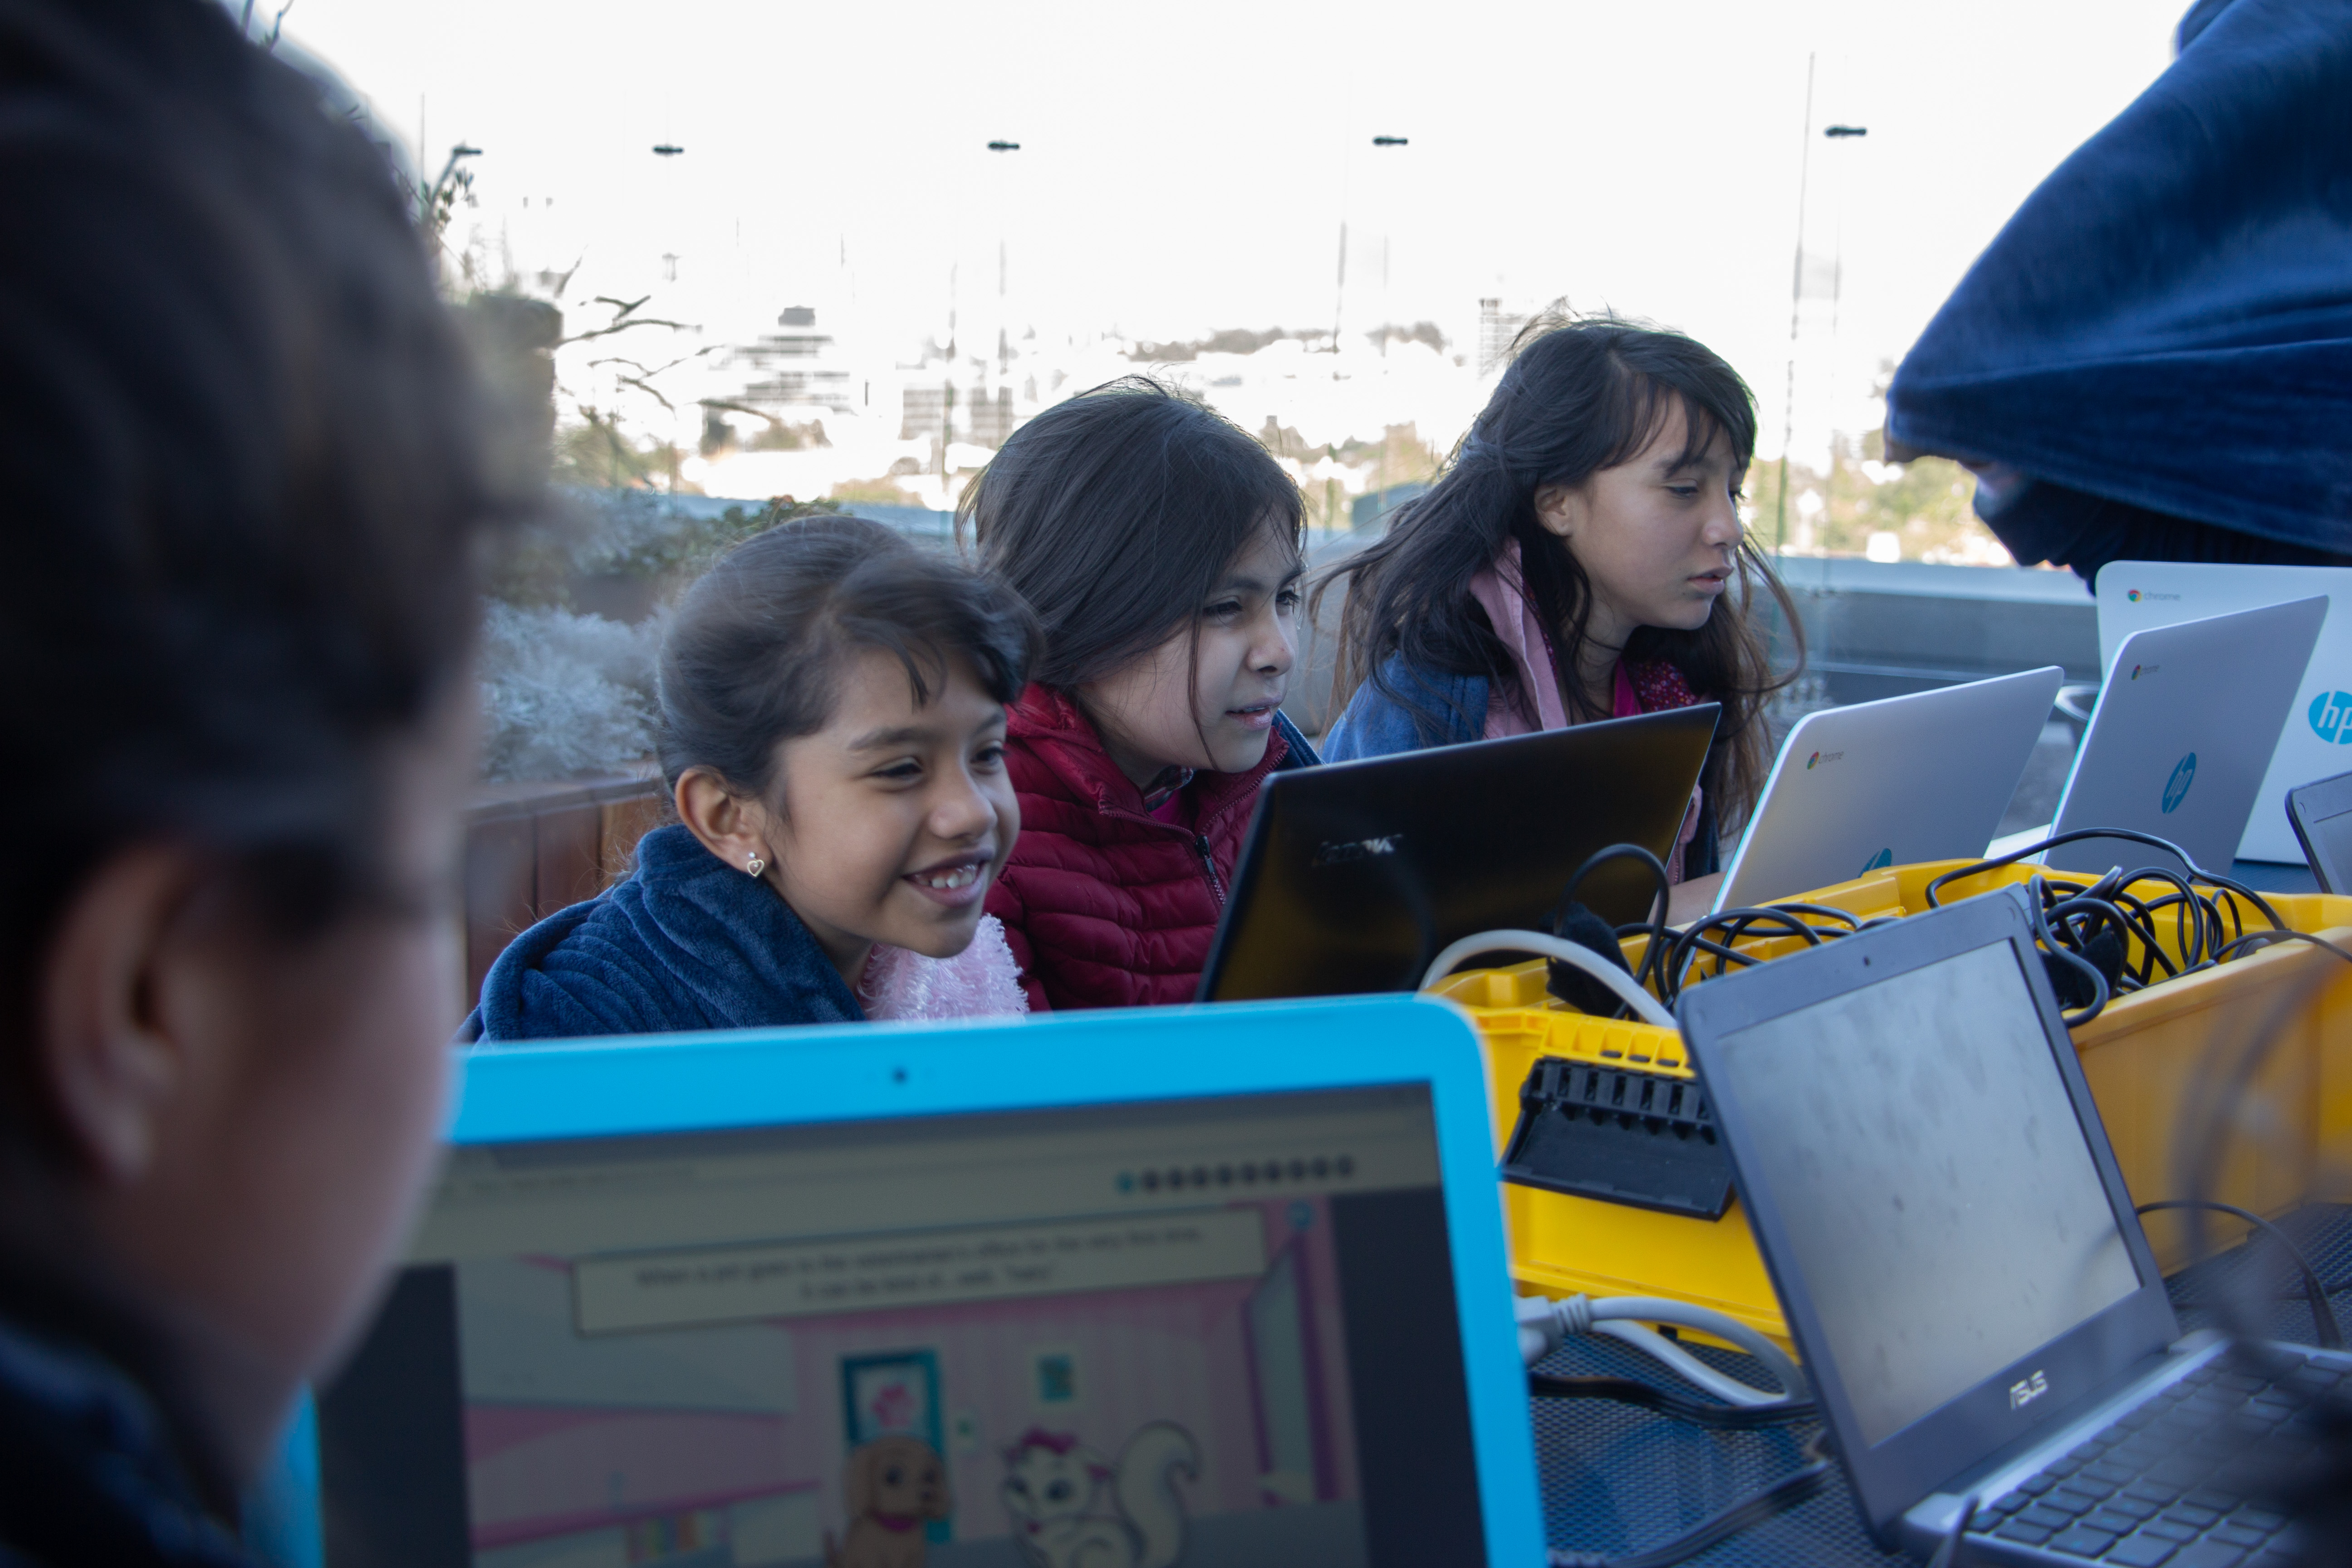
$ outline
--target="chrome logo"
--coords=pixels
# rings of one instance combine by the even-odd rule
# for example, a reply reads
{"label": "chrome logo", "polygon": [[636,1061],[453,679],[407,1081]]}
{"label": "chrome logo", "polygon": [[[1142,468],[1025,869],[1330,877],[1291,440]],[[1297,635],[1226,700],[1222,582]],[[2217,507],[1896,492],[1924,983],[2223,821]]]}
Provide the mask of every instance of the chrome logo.
{"label": "chrome logo", "polygon": [[2352,744],[2352,693],[2334,691],[2321,693],[2314,699],[2307,710],[2307,719],[2311,728],[2323,741],[2338,744]]}
{"label": "chrome logo", "polygon": [[2137,603],[2142,596],[2140,590],[2133,589],[2127,591],[2126,596],[2128,602]]}
{"label": "chrome logo", "polygon": [[2197,755],[2192,752],[2182,758],[2172,771],[2164,788],[2160,803],[2162,812],[2169,816],[2184,802],[2192,784],[2197,766]]}
{"label": "chrome logo", "polygon": [[1817,751],[1810,756],[1806,765],[1808,771],[1812,770],[1821,761],[1822,753]]}

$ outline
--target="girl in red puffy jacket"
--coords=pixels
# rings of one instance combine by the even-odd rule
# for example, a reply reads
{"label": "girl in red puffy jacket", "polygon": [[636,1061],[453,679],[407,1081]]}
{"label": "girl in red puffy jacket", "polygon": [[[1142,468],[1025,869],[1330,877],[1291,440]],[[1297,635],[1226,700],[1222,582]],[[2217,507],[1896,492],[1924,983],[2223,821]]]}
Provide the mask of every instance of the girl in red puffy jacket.
{"label": "girl in red puffy jacket", "polygon": [[1045,646],[1034,679],[1010,712],[1007,758],[1024,821],[1022,837],[986,902],[1003,925],[1034,1010],[1191,1001],[1212,942],[1260,781],[1276,768],[1312,764],[1312,750],[1279,711],[1296,658],[1302,507],[1295,484],[1256,440],[1203,405],[1148,379],[1129,377],[1079,395],[1038,416],[1010,439],[965,495],[959,522],[971,525],[985,564],[1012,584],[1038,613]]}

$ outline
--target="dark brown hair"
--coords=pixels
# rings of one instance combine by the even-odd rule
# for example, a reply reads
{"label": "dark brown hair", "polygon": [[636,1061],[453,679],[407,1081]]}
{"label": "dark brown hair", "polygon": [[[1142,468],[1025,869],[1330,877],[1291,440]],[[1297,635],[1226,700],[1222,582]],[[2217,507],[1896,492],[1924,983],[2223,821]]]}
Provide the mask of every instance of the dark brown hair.
{"label": "dark brown hair", "polygon": [[976,537],[983,564],[1000,574],[1036,611],[1045,645],[1034,679],[1065,689],[1107,676],[1198,621],[1204,604],[1229,565],[1271,525],[1297,552],[1304,511],[1296,484],[1260,443],[1213,410],[1156,381],[1138,375],[1097,387],[1043,412],[1017,431],[966,489],[958,510],[958,528]]}
{"label": "dark brown hair", "polygon": [[[1511,363],[1438,483],[1397,511],[1385,536],[1338,567],[1315,588],[1317,604],[1336,580],[1348,583],[1334,695],[1335,708],[1366,682],[1403,707],[1433,742],[1465,717],[1435,712],[1430,690],[1391,673],[1391,659],[1419,669],[1486,678],[1497,699],[1518,695],[1517,667],[1470,594],[1470,581],[1517,540],[1529,595],[1556,636],[1559,686],[1574,715],[1596,719],[1576,672],[1591,608],[1590,582],[1570,551],[1537,521],[1535,493],[1547,486],[1573,486],[1641,454],[1676,408],[1684,416],[1685,459],[1700,458],[1717,440],[1729,444],[1735,493],[1753,456],[1757,431],[1751,394],[1730,365],[1691,338],[1612,317],[1546,316],[1521,333]],[[1720,702],[1724,710],[1704,780],[1727,832],[1751,811],[1771,761],[1763,703],[1795,673],[1774,673],[1751,611],[1759,586],[1779,604],[1802,661],[1801,630],[1786,590],[1745,538],[1737,549],[1734,584],[1703,626],[1691,631],[1643,626],[1630,638],[1623,658],[1671,663],[1701,698]]]}
{"label": "dark brown hair", "polygon": [[[247,42],[222,5],[193,0],[0,1],[0,455],[10,491],[0,521],[0,818],[16,826],[0,903],[0,1307],[17,1326],[97,1346],[146,1384],[206,1503],[233,1518],[229,1462],[152,1303],[113,1275],[82,1217],[58,1196],[70,1169],[32,1047],[38,969],[57,924],[97,868],[134,843],[171,843],[210,856],[281,938],[303,941],[361,908],[410,901],[381,856],[394,754],[465,692],[478,610],[477,555],[488,526],[533,502],[484,448],[482,401],[389,168],[359,130],[324,108],[317,86]],[[123,1560],[156,1545],[110,1537],[95,1516],[89,1541],[11,1540],[34,1555]]]}
{"label": "dark brown hair", "polygon": [[359,131],[325,110],[317,86],[247,43],[220,6],[173,0],[0,5],[0,468],[10,476],[0,588],[1,816],[25,825],[0,901],[7,1036],[21,1030],[26,968],[83,876],[125,843],[168,838],[218,851],[289,935],[322,928],[355,900],[377,895],[386,742],[420,727],[467,670],[478,616],[476,554],[484,525],[530,503],[484,450],[482,400],[389,168]]}
{"label": "dark brown hair", "polygon": [[659,756],[670,786],[689,768],[707,767],[745,795],[773,801],[779,743],[822,730],[837,707],[840,671],[859,650],[884,651],[902,662],[918,707],[945,680],[950,659],[965,662],[994,701],[1010,704],[1023,689],[1038,646],[1035,624],[1026,606],[998,580],[911,542],[881,524],[852,517],[817,516],[780,524],[733,547],[688,591],[664,639],[659,669]]}

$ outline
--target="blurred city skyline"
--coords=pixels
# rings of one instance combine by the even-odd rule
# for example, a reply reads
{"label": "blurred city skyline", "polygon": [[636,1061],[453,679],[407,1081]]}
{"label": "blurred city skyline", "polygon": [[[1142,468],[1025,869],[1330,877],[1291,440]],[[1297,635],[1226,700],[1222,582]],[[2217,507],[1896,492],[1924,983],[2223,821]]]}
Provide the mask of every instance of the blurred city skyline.
{"label": "blurred city skyline", "polygon": [[[1652,6],[1196,5],[1184,13],[1061,5],[826,6],[691,0],[665,6],[305,0],[284,13],[284,36],[341,73],[430,180],[457,142],[481,149],[446,239],[478,284],[560,298],[572,333],[605,323],[620,302],[695,330],[646,329],[565,349],[559,369],[568,398],[673,440],[687,423],[633,389],[616,354],[646,370],[686,357],[650,384],[683,412],[746,378],[740,349],[779,331],[787,308],[808,310],[840,374],[922,366],[950,341],[981,385],[1029,405],[1144,363],[1142,344],[1197,342],[1232,328],[1322,335],[1205,368],[1203,390],[1254,430],[1268,418],[1318,445],[1405,425],[1443,450],[1478,404],[1481,300],[1517,315],[1557,298],[1685,329],[1729,358],[1758,394],[1762,458],[1781,449],[1801,154],[1809,144],[1806,293],[1792,452],[1800,461],[1871,424],[1870,390],[2021,199],[2167,64],[2179,0],[1989,1],[1967,7],[1851,0]],[[1447,343],[1375,342],[1375,328],[1424,322]],[[1296,363],[1338,326],[1342,353]],[[1833,123],[1867,126],[1867,137],[1823,140]],[[1808,56],[1814,58],[1810,140],[1805,135]]]}

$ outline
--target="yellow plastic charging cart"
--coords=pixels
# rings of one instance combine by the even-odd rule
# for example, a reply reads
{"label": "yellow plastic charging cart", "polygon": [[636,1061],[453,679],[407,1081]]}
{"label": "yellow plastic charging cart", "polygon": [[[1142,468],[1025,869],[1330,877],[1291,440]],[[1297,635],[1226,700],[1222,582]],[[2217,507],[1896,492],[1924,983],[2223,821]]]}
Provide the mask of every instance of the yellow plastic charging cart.
{"label": "yellow plastic charging cart", "polygon": [[[1486,1049],[1515,1279],[1522,1293],[1665,1296],[1715,1309],[1788,1343],[1780,1310],[1708,1126],[1678,1034],[1666,1028],[1582,1016],[1547,994],[1544,962],[1454,974],[1433,989],[1470,1011]],[[2334,1190],[2352,1169],[2352,964],[2305,943],[2285,943],[2119,997],[2072,1034],[2125,1178],[2138,1202],[2179,1196],[2176,1144],[2189,1099],[2210,1088],[2213,1047],[2241,1039],[2270,1009],[2315,985],[2293,1011],[2244,1104],[2263,1108],[2259,1121],[2234,1128],[2216,1195],[2270,1215],[2313,1196],[2352,1201],[2352,1190]],[[1832,906],[1864,919],[1925,910],[1927,884],[1971,862],[1948,861],[1888,868],[1790,900]],[[2266,895],[2286,926],[2352,947],[2352,897]],[[1572,1192],[1510,1164],[1515,1144],[1570,1127],[1574,1132]],[[2011,864],[1946,886],[1943,902],[2025,881],[2040,868]],[[2151,1241],[2168,1268],[2186,1261],[2186,1229],[2162,1214],[2148,1216]],[[1743,939],[1737,946],[1767,960],[1801,948],[1802,938],[1783,934]],[[2249,931],[2268,923],[2242,904]],[[1624,943],[1637,966],[1645,938]]]}

